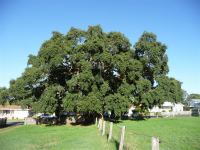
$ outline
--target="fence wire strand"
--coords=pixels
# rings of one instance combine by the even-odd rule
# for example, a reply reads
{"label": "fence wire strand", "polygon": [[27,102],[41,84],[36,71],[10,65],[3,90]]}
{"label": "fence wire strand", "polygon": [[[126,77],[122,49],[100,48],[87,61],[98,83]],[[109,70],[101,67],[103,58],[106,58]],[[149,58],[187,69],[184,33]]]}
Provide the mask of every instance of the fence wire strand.
{"label": "fence wire strand", "polygon": [[[175,136],[162,137],[161,135],[161,137],[153,135],[149,135],[144,133],[135,132],[135,131],[129,128],[129,126],[126,126],[125,132],[124,145],[124,150],[150,150],[152,145],[152,137],[158,137],[159,139],[159,144],[160,150],[173,150],[178,149],[176,150],[183,149],[190,149],[190,145],[185,145],[184,142],[190,142],[190,144],[193,144],[193,148],[196,143],[196,141],[200,141],[200,137],[198,138],[192,139],[186,135],[184,136],[179,136],[173,137]],[[121,136],[122,128],[124,126],[114,123],[113,122],[112,138],[110,142],[114,143],[117,145],[119,145]],[[105,136],[108,140],[110,128],[110,122],[106,122],[105,125],[105,133],[104,138]],[[184,144],[179,144],[182,143]],[[199,148],[198,146],[197,149]]]}

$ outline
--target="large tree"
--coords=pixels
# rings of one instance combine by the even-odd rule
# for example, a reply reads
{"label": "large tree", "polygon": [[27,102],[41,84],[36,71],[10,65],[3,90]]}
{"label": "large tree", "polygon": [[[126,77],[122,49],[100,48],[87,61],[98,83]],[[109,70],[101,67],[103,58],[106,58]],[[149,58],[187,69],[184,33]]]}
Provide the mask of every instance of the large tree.
{"label": "large tree", "polygon": [[151,108],[156,105],[160,106],[164,101],[178,102],[183,100],[182,96],[183,94],[182,90],[181,89],[181,83],[175,79],[167,77],[167,72],[168,74],[169,69],[167,64],[168,60],[166,53],[167,46],[164,44],[158,41],[156,35],[152,33],[148,32],[144,32],[137,43],[136,43],[134,47],[135,49],[135,59],[139,60],[142,64],[143,67],[141,76],[140,77],[139,81],[137,81],[136,87],[137,103],[143,107],[146,108],[146,107]]}
{"label": "large tree", "polygon": [[29,55],[28,65],[21,77],[11,82],[10,89],[10,94],[15,100],[32,108],[37,112],[54,113],[58,116],[64,111],[71,111],[80,113],[91,118],[98,115],[102,115],[105,111],[110,111],[114,117],[120,116],[127,111],[129,106],[132,104],[145,109],[161,104],[166,100],[170,100],[174,102],[181,100],[181,84],[176,80],[166,76],[168,71],[166,51],[166,46],[158,41],[153,33],[144,32],[138,42],[132,48],[130,42],[122,33],[116,32],[111,32],[107,33],[103,32],[100,26],[90,26],[87,31],[73,28],[65,35],[58,32],[53,32],[53,36],[48,40],[43,43],[37,55]]}

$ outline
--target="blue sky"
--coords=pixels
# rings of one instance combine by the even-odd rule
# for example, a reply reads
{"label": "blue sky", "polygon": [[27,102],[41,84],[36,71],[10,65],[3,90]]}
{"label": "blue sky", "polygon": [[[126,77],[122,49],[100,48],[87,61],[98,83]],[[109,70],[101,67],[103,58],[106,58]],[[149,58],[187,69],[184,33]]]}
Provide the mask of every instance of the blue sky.
{"label": "blue sky", "polygon": [[8,87],[10,79],[15,79],[21,75],[26,66],[29,54],[37,54],[38,51],[42,43],[50,38],[52,31],[58,31],[64,34],[68,32],[69,28],[73,26],[78,28],[85,29],[90,25],[95,25],[100,24],[105,32],[114,31],[119,31],[125,34],[130,40],[133,45],[136,42],[140,36],[145,31],[154,32],[157,36],[159,41],[163,42],[168,46],[167,53],[169,60],[169,65],[170,71],[168,75],[177,79],[183,82],[182,87],[185,90],[190,93],[200,93],[200,20],[200,1],[196,0],[168,0],[164,1],[158,0],[105,0],[98,1],[92,0],[78,0],[74,1],[60,0],[1,0],[0,3],[0,86],[6,86]]}

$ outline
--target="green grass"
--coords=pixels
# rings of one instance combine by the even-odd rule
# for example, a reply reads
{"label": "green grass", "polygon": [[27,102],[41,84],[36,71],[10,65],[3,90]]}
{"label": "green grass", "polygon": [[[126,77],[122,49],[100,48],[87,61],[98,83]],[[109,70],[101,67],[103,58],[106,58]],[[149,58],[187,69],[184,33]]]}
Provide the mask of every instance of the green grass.
{"label": "green grass", "polygon": [[12,127],[4,129],[0,129],[0,149],[3,150],[58,150],[93,150],[115,149],[113,147],[107,143],[106,139],[101,136],[97,129],[94,125],[90,126],[48,126],[50,127],[42,126],[30,125],[28,126]]}
{"label": "green grass", "polygon": [[151,148],[151,138],[152,136],[157,137],[159,137],[160,141],[160,149],[163,150],[199,150],[200,148],[200,118],[190,117],[183,117],[179,118],[165,118],[153,119],[149,119],[142,121],[125,121],[121,123],[115,124],[114,125],[114,134],[118,135],[113,137],[116,141],[118,139],[119,133],[121,129],[117,126],[121,126],[125,125],[126,127],[125,142],[125,146],[127,149],[134,150],[134,149],[139,150],[150,150]]}
{"label": "green grass", "polygon": [[[160,146],[160,150],[200,150],[200,117],[184,117],[180,118],[163,118],[149,119],[142,121],[124,121],[113,126],[113,139],[108,144],[106,136],[102,137],[99,131],[95,125],[87,126],[51,126],[47,127],[43,125],[36,126],[36,125],[29,126],[11,127],[3,129],[0,129],[0,149],[5,150],[36,150],[40,149],[59,150],[65,149],[70,150],[116,150],[119,143],[121,129],[120,127],[124,125],[126,126],[125,142],[125,149],[134,150],[151,150],[151,136],[159,137],[161,141]],[[109,122],[106,122],[106,135],[109,131]]]}

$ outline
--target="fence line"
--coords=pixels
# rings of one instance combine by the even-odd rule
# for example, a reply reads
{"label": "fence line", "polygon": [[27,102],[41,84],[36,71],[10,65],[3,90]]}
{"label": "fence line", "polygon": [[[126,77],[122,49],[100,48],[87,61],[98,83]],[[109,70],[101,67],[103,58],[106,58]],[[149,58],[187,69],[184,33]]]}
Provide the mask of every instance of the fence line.
{"label": "fence line", "polygon": [[123,150],[124,143],[125,131],[125,126],[123,126],[121,132],[121,136],[120,141],[119,150]]}
{"label": "fence line", "polygon": [[[128,126],[127,129],[125,141],[126,149],[136,150],[140,149],[138,150],[150,150],[151,148],[152,142],[152,138],[153,136],[148,135],[141,133],[133,132],[133,131],[128,129]],[[146,144],[143,144],[144,143]]]}
{"label": "fence line", "polygon": [[129,132],[126,134],[133,135],[141,135],[146,137],[150,137],[151,138],[153,136],[149,135],[143,134],[131,131],[131,133]]}
{"label": "fence line", "polygon": [[[97,119],[96,125],[97,125],[100,132],[100,135],[105,138],[106,136],[107,141],[111,143],[115,143],[119,150],[125,149],[123,150],[165,150],[184,149],[190,149],[190,145],[177,145],[176,143],[180,142],[184,142],[185,140],[190,141],[191,145],[192,143],[196,144],[196,141],[200,140],[200,138],[195,138],[190,139],[187,135],[183,136],[169,136],[171,135],[164,137],[158,137],[154,135],[150,135],[143,133],[135,132],[129,125],[125,127],[124,132],[122,131],[123,127],[122,125],[116,124],[112,122],[104,121],[101,119]],[[123,144],[119,144],[122,143],[123,141]]]}
{"label": "fence line", "polygon": [[190,111],[184,111],[180,112],[161,112],[161,115],[164,117],[169,117],[182,116],[191,116],[192,114],[192,112]]}
{"label": "fence line", "polygon": [[[119,144],[116,144],[120,146],[118,148],[119,150],[128,149],[138,149],[142,148],[143,150],[143,147],[147,149],[158,150],[159,150],[159,139],[158,137],[154,137],[149,135],[142,134],[134,132],[128,130],[125,132],[126,127],[124,126],[116,125],[118,124],[113,125],[113,122],[111,122],[109,123],[101,119],[96,120],[97,122],[95,123],[98,127],[101,135],[104,136],[106,135],[108,142],[114,142]],[[149,143],[149,144],[148,148],[147,148],[140,144],[138,144],[138,135],[139,136],[146,139],[141,141],[148,141]],[[134,137],[133,139],[131,138],[129,140],[129,137]],[[133,140],[135,139],[136,141]],[[135,136],[136,134],[137,136]]]}
{"label": "fence line", "polygon": [[112,138],[112,134],[113,126],[113,122],[110,122],[109,135],[108,140],[109,142]]}

